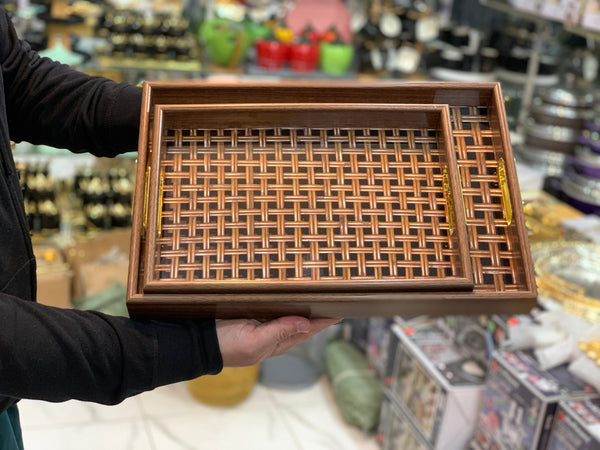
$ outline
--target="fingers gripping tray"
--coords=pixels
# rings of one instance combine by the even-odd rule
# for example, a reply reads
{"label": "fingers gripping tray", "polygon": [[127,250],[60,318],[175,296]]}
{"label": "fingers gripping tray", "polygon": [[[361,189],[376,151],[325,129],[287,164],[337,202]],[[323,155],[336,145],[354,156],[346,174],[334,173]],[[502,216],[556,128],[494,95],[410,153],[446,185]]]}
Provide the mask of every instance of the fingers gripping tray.
{"label": "fingers gripping tray", "polygon": [[[372,315],[465,313],[507,310],[502,301],[530,309],[536,290],[529,285],[525,262],[529,256],[516,229],[507,235],[520,211],[507,211],[512,190],[507,181],[512,175],[504,153],[492,144],[503,140],[490,129],[472,145],[486,146],[486,155],[468,154],[463,143],[471,144],[472,135],[459,140],[456,125],[468,111],[445,104],[373,102],[349,103],[330,96],[331,102],[278,103],[247,91],[237,104],[228,94],[212,98],[180,101],[177,95],[152,96],[153,85],[148,84],[144,95],[148,113],[143,113],[134,219],[127,306],[134,317],[272,317],[288,314],[343,317]],[[467,119],[481,126],[481,107]],[[164,88],[180,95],[176,83]],[[327,96],[325,85],[312,87]],[[212,88],[196,86],[199,94]]]}

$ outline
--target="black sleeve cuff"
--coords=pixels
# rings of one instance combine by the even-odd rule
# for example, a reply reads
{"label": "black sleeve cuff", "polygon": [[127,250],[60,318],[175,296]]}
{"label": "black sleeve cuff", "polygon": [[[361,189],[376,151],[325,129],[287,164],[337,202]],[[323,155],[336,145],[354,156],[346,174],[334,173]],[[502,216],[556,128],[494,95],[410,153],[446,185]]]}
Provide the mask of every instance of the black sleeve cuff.
{"label": "black sleeve cuff", "polygon": [[201,321],[186,321],[173,324],[162,322],[155,322],[157,337],[158,352],[157,365],[155,372],[155,385],[158,386],[198,377],[203,375],[219,373],[223,367],[223,363],[216,332],[215,320],[203,320]]}

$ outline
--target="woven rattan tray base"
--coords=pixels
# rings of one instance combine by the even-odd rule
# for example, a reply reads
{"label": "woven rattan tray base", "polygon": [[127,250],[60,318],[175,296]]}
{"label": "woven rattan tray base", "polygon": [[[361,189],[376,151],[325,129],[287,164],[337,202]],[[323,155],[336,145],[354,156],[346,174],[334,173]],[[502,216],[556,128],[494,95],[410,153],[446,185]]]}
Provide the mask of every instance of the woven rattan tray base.
{"label": "woven rattan tray base", "polygon": [[[515,170],[506,124],[500,88],[496,83],[472,84],[455,83],[397,84],[336,84],[261,83],[251,85],[188,82],[184,83],[146,83],[141,126],[137,191],[134,209],[134,228],[128,289],[128,308],[133,316],[162,317],[270,317],[286,314],[345,317],[358,316],[387,316],[397,314],[515,313],[528,311],[536,302],[536,291]],[[145,292],[145,243],[143,230],[144,214],[144,181],[148,164],[147,156],[153,148],[154,110],[155,105],[258,103],[290,102],[306,103],[433,104],[448,105],[466,220],[467,240],[474,284],[473,291],[381,291],[325,292],[312,296],[302,292],[270,293],[186,293],[170,294]]]}
{"label": "woven rattan tray base", "polygon": [[147,219],[145,293],[277,292],[351,292],[359,290],[394,291],[418,290],[435,291],[450,289],[473,290],[473,282],[460,192],[447,106],[265,104],[233,106],[157,106],[156,150],[152,154]]}

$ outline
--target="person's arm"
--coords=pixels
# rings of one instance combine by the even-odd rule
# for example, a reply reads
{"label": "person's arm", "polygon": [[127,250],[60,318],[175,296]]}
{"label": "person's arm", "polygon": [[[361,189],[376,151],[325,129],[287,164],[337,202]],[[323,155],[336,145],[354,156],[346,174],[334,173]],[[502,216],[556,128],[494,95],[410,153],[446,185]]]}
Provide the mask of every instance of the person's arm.
{"label": "person's arm", "polygon": [[46,58],[40,57],[26,42],[20,41],[4,9],[0,9],[0,56],[11,140],[18,142],[23,140],[36,144],[44,144],[77,152],[88,151],[98,156],[112,156],[128,151],[135,151],[137,147],[141,101],[141,89],[125,83],[117,83],[105,78],[89,76]]}
{"label": "person's arm", "polygon": [[294,345],[309,338],[325,328],[336,323],[337,319],[309,319],[301,317],[289,316],[262,323],[254,320],[217,320],[192,320],[168,322],[158,321],[138,321],[94,312],[55,308],[23,300],[4,294],[0,295],[0,396],[5,397],[61,401],[76,399],[106,404],[117,404],[127,397],[171,383],[188,380],[206,374],[217,374],[224,366],[245,366],[259,363],[272,356],[281,355]]}
{"label": "person's arm", "polygon": [[214,320],[167,322],[151,321],[137,321],[122,317],[115,317],[96,312],[53,308],[0,293],[0,396],[58,401],[76,399],[106,404],[115,404],[132,395],[171,383],[190,379],[206,374],[216,374],[222,369],[222,360],[217,339]]}

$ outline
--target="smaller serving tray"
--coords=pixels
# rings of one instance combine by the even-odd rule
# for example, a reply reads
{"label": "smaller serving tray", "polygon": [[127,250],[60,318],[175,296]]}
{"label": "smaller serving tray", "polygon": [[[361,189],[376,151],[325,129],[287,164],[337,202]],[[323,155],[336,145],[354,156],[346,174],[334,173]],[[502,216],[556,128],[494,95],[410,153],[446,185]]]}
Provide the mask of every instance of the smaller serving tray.
{"label": "smaller serving tray", "polygon": [[[215,293],[243,293],[276,292],[299,294],[302,302],[318,301],[313,293],[387,292],[473,290],[473,281],[463,205],[447,105],[302,104],[155,105],[153,150],[150,158],[144,212],[145,255],[142,294],[169,296]],[[227,295],[221,298],[219,310],[227,315]]]}

